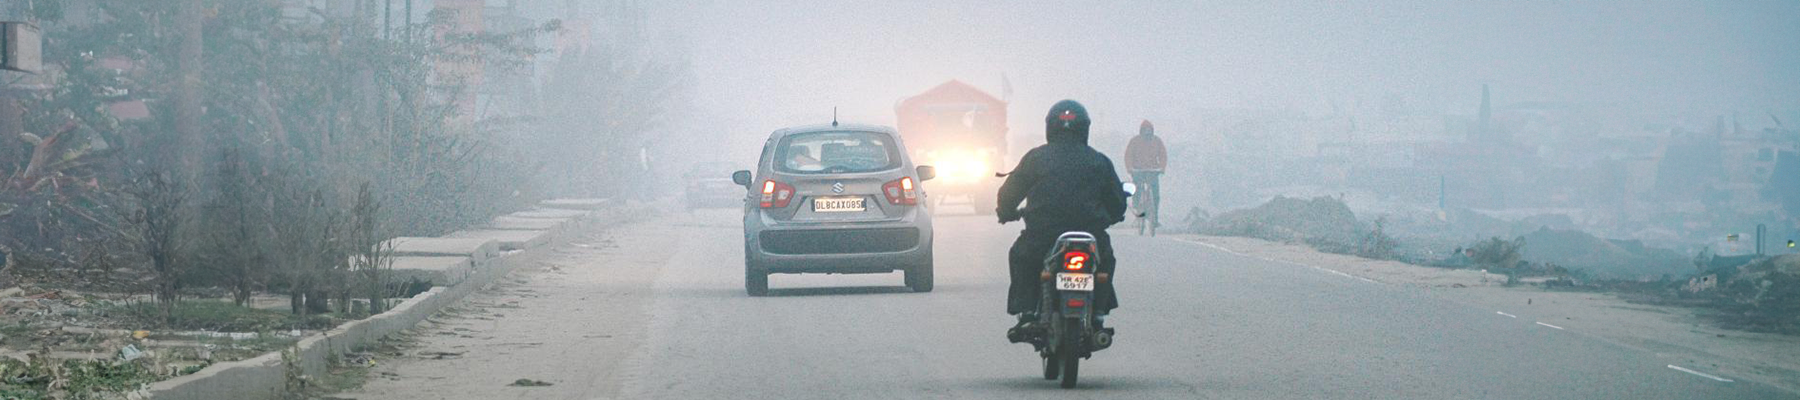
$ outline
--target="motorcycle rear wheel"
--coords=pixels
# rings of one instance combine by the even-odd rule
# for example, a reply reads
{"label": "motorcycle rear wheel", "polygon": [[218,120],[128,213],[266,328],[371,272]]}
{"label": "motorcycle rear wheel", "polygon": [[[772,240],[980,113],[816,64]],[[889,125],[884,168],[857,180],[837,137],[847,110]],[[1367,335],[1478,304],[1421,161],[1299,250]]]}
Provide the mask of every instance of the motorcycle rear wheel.
{"label": "motorcycle rear wheel", "polygon": [[1074,388],[1077,383],[1079,372],[1079,362],[1085,349],[1080,348],[1084,341],[1080,339],[1083,335],[1081,327],[1073,323],[1064,325],[1061,343],[1056,355],[1061,365],[1061,379],[1060,386],[1065,389]]}
{"label": "motorcycle rear wheel", "polygon": [[1074,388],[1077,383],[1080,357],[1071,352],[1064,352],[1064,354],[1059,354],[1060,361],[1062,366],[1060,387],[1065,389]]}

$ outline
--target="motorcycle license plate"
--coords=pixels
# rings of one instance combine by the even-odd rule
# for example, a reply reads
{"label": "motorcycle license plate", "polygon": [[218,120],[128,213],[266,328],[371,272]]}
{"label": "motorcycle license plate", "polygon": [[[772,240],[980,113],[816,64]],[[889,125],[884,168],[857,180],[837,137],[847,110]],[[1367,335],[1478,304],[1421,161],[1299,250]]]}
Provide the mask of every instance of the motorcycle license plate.
{"label": "motorcycle license plate", "polygon": [[1094,291],[1094,278],[1093,274],[1081,273],[1057,273],[1057,289],[1067,291]]}
{"label": "motorcycle license plate", "polygon": [[813,208],[814,212],[861,212],[866,210],[863,197],[854,197],[846,196],[844,197],[825,197],[815,198]]}

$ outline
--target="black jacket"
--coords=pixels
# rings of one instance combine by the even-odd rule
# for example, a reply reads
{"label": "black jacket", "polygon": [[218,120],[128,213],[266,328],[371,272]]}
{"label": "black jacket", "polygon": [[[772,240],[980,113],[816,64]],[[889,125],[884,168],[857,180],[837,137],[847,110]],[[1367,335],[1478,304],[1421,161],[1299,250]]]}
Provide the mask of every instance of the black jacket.
{"label": "black jacket", "polygon": [[[1110,159],[1086,144],[1087,136],[1085,130],[1052,129],[1047,132],[1047,143],[1029,151],[1011,173],[999,190],[997,214],[1002,222],[1024,218],[1027,231],[1101,230],[1124,219],[1127,195]],[[1026,208],[1018,209],[1022,201],[1026,201]]]}

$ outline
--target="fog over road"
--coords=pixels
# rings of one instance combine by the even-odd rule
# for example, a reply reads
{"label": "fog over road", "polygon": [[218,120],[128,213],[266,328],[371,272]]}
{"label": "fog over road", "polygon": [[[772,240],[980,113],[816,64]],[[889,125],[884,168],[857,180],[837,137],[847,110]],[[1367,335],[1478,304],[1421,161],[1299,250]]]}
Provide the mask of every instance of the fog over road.
{"label": "fog over road", "polygon": [[[776,275],[770,297],[751,298],[742,291],[742,233],[738,210],[704,210],[695,214],[669,213],[574,240],[539,267],[522,269],[502,284],[429,321],[402,350],[409,356],[385,359],[362,391],[340,395],[359,399],[818,398],[1234,398],[1729,399],[1792,398],[1796,395],[1747,381],[1723,382],[1669,368],[1670,361],[1652,352],[1622,346],[1453,301],[1452,293],[1373,283],[1312,268],[1245,257],[1170,237],[1148,238],[1116,233],[1122,306],[1109,321],[1120,330],[1116,345],[1082,364],[1081,387],[1067,391],[1039,378],[1037,355],[1026,345],[1006,343],[1003,333],[1013,321],[1002,313],[1006,278],[1003,255],[1020,225],[997,225],[984,216],[940,215],[937,219],[937,287],[933,293],[914,294],[903,287],[900,275]],[[508,387],[521,377],[553,383],[551,387]],[[1683,366],[1707,374],[1711,366]]]}

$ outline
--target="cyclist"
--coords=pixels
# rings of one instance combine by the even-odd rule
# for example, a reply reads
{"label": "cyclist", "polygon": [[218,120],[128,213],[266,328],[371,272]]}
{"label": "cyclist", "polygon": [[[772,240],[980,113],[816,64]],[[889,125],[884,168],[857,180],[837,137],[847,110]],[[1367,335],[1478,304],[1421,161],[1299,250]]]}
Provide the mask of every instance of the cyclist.
{"label": "cyclist", "polygon": [[[1140,125],[1140,133],[1131,139],[1125,151],[1126,167],[1134,182],[1139,188],[1140,196],[1161,209],[1159,178],[1166,168],[1167,154],[1162,140],[1154,134],[1154,126],[1149,120],[1143,120]],[[1159,223],[1156,214],[1150,216],[1152,225]]]}

